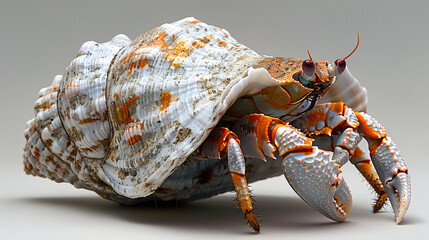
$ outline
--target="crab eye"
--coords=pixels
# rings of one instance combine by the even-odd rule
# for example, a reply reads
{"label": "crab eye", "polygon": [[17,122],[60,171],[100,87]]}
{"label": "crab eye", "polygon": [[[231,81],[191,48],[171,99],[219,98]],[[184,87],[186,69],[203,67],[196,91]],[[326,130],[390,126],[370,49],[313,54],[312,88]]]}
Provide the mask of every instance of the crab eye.
{"label": "crab eye", "polygon": [[337,59],[334,63],[336,67],[337,72],[337,76],[338,75],[344,72],[344,71],[346,67],[346,63],[345,59]]}
{"label": "crab eye", "polygon": [[300,81],[305,84],[307,84],[309,81],[313,81],[316,77],[315,72],[315,65],[313,61],[309,59],[306,59],[302,64],[302,71],[299,77]]}
{"label": "crab eye", "polygon": [[315,66],[313,62],[310,60],[308,59],[304,61],[302,65],[302,69],[305,74],[305,75],[309,76],[313,76],[315,71]]}

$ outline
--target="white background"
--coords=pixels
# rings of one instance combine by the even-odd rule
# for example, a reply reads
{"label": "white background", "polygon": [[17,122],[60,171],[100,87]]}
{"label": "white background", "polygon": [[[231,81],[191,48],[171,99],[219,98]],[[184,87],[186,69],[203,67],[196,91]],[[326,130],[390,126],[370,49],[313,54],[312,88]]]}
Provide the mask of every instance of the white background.
{"label": "white background", "polygon": [[[141,1],[76,1],[1,1],[0,10],[0,108],[1,126],[0,143],[0,239],[222,239],[258,239],[262,238],[307,239],[422,239],[427,236],[429,219],[427,183],[428,167],[428,85],[428,8],[428,1],[358,1],[354,4],[335,1],[216,1],[207,4],[202,1],[147,2]],[[88,191],[75,189],[70,184],[58,184],[45,179],[24,175],[22,161],[23,133],[26,121],[33,117],[33,105],[40,89],[49,85],[56,74],[62,74],[77,52],[81,44],[89,40],[104,42],[121,32],[132,38],[166,22],[172,22],[187,16],[193,16],[204,22],[225,28],[239,41],[261,54],[286,57],[307,58],[306,49],[310,50],[314,60],[331,62],[348,54],[356,44],[356,32],[360,33],[361,43],[356,53],[346,61],[350,70],[368,90],[369,112],[384,125],[403,153],[408,165],[412,183],[412,202],[402,224],[396,225],[390,205],[377,215],[370,212],[374,195],[353,167],[347,164],[343,170],[354,196],[354,207],[346,222],[339,224],[331,221],[306,205],[291,189],[283,176],[252,184],[257,211],[262,216],[262,232],[254,235],[232,203],[234,197],[231,193],[178,206],[160,207],[153,205],[126,207],[107,201]]]}

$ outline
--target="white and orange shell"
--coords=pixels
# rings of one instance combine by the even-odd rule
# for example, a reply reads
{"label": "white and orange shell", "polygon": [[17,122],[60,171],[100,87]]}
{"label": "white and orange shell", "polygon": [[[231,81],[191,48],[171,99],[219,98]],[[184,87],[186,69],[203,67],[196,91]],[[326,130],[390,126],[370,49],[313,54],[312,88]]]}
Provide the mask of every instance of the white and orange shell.
{"label": "white and orange shell", "polygon": [[[78,187],[90,189],[107,198],[126,203],[133,198],[143,198],[155,192],[156,196],[165,200],[173,198],[195,198],[213,195],[233,188],[225,161],[215,160],[202,161],[194,160],[190,156],[206,138],[228,109],[239,97],[260,91],[264,87],[280,85],[279,81],[271,77],[265,68],[251,68],[266,58],[237,42],[226,30],[203,23],[193,18],[187,18],[155,28],[132,41],[123,35],[118,35],[108,42],[102,44],[91,42],[83,44],[78,54],[64,74],[56,77],[50,87],[41,90],[35,105],[36,117],[27,123],[24,163],[26,172],[59,181],[69,182]],[[249,160],[248,181],[253,181],[281,174],[280,163],[270,160],[266,163]],[[212,169],[210,182],[205,179],[198,180],[198,176],[208,168]],[[181,193],[177,192],[188,187],[194,189]],[[173,189],[175,195],[168,193]]]}

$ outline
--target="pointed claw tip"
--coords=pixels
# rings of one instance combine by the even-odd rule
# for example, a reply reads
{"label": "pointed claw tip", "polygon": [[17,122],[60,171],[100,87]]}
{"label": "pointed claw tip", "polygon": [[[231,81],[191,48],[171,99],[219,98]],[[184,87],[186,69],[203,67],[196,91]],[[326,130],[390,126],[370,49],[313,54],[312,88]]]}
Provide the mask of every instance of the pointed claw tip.
{"label": "pointed claw tip", "polygon": [[259,225],[255,228],[254,226],[253,228],[256,234],[257,232],[259,234],[260,233],[260,229]]}
{"label": "pointed claw tip", "polygon": [[402,217],[397,217],[396,219],[396,223],[399,224],[401,223],[402,219]]}
{"label": "pointed claw tip", "polygon": [[403,217],[405,213],[405,211],[402,211],[398,212],[398,213],[395,219],[396,223],[399,224],[402,222]]}
{"label": "pointed claw tip", "polygon": [[250,222],[249,220],[249,223],[254,231],[256,232],[254,233],[260,233],[260,227],[258,222]]}
{"label": "pointed claw tip", "polygon": [[397,224],[400,224],[401,223],[407,209],[408,208],[401,207],[396,215],[395,220]]}
{"label": "pointed claw tip", "polygon": [[378,198],[375,202],[373,208],[373,213],[377,213],[384,205],[387,199],[387,194],[384,192],[380,194]]}
{"label": "pointed claw tip", "polygon": [[386,189],[395,214],[395,221],[399,224],[402,220],[409,206],[411,198],[411,190],[409,178],[408,174],[404,173],[405,172],[401,172],[395,176],[392,180],[387,183],[385,189]]}
{"label": "pointed claw tip", "polygon": [[255,232],[255,233],[259,233],[260,231],[259,218],[255,213],[254,215],[254,211],[253,210],[245,214],[245,216],[250,226]]}

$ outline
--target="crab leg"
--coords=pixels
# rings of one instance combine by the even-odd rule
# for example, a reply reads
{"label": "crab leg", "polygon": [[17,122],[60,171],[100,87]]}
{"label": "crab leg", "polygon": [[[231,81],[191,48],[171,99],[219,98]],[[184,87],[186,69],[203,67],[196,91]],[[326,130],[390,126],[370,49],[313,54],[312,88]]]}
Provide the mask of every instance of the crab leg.
{"label": "crab leg", "polygon": [[310,205],[321,213],[334,220],[339,221],[344,221],[351,208],[352,203],[350,191],[342,176],[337,163],[333,159],[333,153],[312,146],[312,139],[308,138],[297,129],[277,119],[262,115],[254,114],[245,117],[236,122],[232,129],[237,134],[240,139],[244,155],[259,158],[264,160],[267,157],[275,158],[276,153],[283,157],[283,165],[284,174],[289,183],[298,195]]}
{"label": "crab leg", "polygon": [[235,189],[240,205],[242,211],[251,226],[256,232],[260,231],[258,219],[254,212],[245,174],[245,160],[242,153],[237,135],[226,128],[222,127],[218,127],[211,132],[209,136],[201,146],[199,149],[199,153],[202,157],[211,159],[220,158],[222,154],[226,153],[227,154],[229,170],[230,170]]}
{"label": "crab leg", "polygon": [[[330,136],[333,135],[336,143],[333,159],[340,165],[344,164],[346,159],[350,156],[354,156],[351,161],[357,164],[358,169],[362,168],[365,173],[369,173],[375,180],[369,180],[373,186],[379,184],[377,178],[381,181],[394,210],[396,218],[396,222],[400,223],[408,207],[410,200],[410,182],[408,174],[408,170],[400,153],[396,146],[389,137],[387,137],[384,129],[377,121],[367,114],[357,112],[347,107],[343,102],[318,105],[306,116],[296,120],[293,125],[309,135],[315,135],[322,134]],[[357,145],[361,139],[363,136],[368,143],[372,162],[379,178],[376,177],[373,170],[369,169],[371,165],[365,164],[366,157],[355,154]],[[373,210],[381,207],[384,198],[383,191],[377,186],[374,188],[379,191],[380,197]]]}
{"label": "crab leg", "polygon": [[387,199],[387,195],[382,183],[375,169],[371,163],[369,156],[358,147],[357,147],[354,154],[350,160],[359,171],[372,187],[378,195],[378,198],[375,203],[373,207],[373,212],[376,213],[382,208],[384,204]]}
{"label": "crab leg", "polygon": [[390,137],[387,137],[384,128],[373,118],[369,114],[355,112],[356,116],[359,121],[361,134],[368,142],[371,158],[375,168],[383,184],[385,190],[395,213],[396,222],[400,223],[409,205],[411,197],[411,188],[410,179],[408,173],[408,169],[402,156],[395,144]]}

